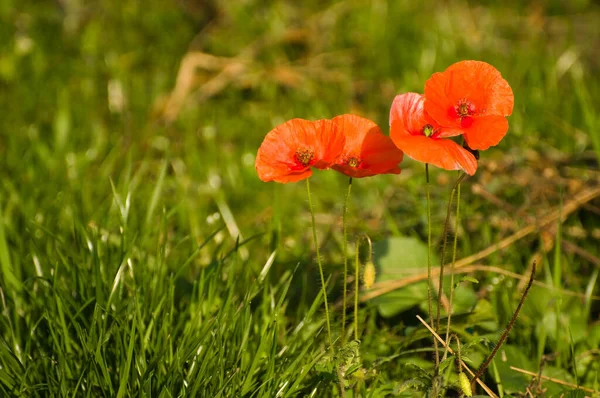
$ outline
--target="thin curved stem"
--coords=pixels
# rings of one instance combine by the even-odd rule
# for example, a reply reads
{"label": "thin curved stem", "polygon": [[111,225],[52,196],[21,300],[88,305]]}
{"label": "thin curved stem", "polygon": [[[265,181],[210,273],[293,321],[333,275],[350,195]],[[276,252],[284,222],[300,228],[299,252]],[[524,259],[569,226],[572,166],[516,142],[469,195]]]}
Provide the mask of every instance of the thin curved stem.
{"label": "thin curved stem", "polygon": [[[457,350],[456,350],[459,369],[459,372],[462,372],[462,364],[461,351],[461,347],[459,338],[457,334],[453,334],[453,336],[455,339],[457,346]],[[447,340],[446,345],[449,345],[449,340]]]}
{"label": "thin curved stem", "polygon": [[355,264],[355,290],[354,313],[354,339],[358,341],[358,314],[359,292],[359,279],[360,261],[359,257],[360,253],[360,244],[362,239],[367,240],[369,247],[369,252],[368,261],[372,261],[373,253],[372,242],[368,235],[362,234],[356,243]]}
{"label": "thin curved stem", "polygon": [[435,328],[438,332],[440,328],[441,305],[441,301],[443,294],[443,287],[444,269],[447,246],[447,237],[449,229],[450,217],[455,194],[463,179],[464,179],[466,175],[463,171],[452,188],[447,207],[447,212],[443,229],[443,237],[442,250],[440,262],[440,268],[436,312],[436,323]]}
{"label": "thin curved stem", "polygon": [[359,282],[359,269],[360,265],[359,256],[359,242],[357,242],[356,252],[355,259],[355,291],[354,314],[354,339],[358,341],[358,310]]}
{"label": "thin curved stem", "polygon": [[313,238],[320,274],[322,290],[324,301],[325,312],[328,335],[329,347],[332,360],[336,369],[336,374],[337,372],[341,398],[346,398],[346,393],[343,378],[337,363],[335,363],[335,354],[332,337],[331,328],[328,305],[326,286],[318,242],[316,228],[316,224],[310,189],[310,184],[309,179],[306,179],[307,194],[312,223]]}
{"label": "thin curved stem", "polygon": [[[429,322],[432,327],[434,327],[433,319],[432,300],[432,291],[431,286],[432,282],[431,271],[431,248],[432,242],[431,219],[430,180],[428,163],[425,164],[426,186],[426,197],[427,213],[428,235],[427,265],[428,285],[428,302]],[[438,344],[437,340],[433,338],[434,343],[435,363],[435,368],[436,376],[439,366],[439,361]]]}
{"label": "thin curved stem", "polygon": [[347,304],[347,283],[348,265],[347,248],[348,244],[347,239],[347,212],[349,200],[351,192],[352,184],[352,177],[349,177],[348,188],[345,198],[343,210],[342,223],[343,221],[343,254],[344,262],[343,285],[342,329],[341,340],[342,345],[344,344],[345,340],[346,312]]}
{"label": "thin curved stem", "polygon": [[436,315],[436,322],[435,327],[436,331],[439,331],[440,317],[441,300],[443,292],[443,285],[445,257],[446,253],[447,245],[447,233],[448,235],[450,217],[452,205],[455,193],[455,189],[452,189],[449,200],[447,206],[447,213],[444,224],[443,231],[442,248],[440,266],[440,270],[437,294]]}
{"label": "thin curved stem", "polygon": [[[452,260],[450,270],[450,278],[449,309],[447,322],[446,333],[445,340],[448,347],[450,340],[450,330],[452,310],[452,306],[454,290],[454,270],[456,259],[457,247],[458,235],[459,223],[460,209],[461,189],[460,180],[456,189],[456,195],[457,199],[456,210],[453,247]],[[447,355],[447,347],[445,350],[443,359],[445,359]]]}
{"label": "thin curved stem", "polygon": [[325,314],[328,333],[329,348],[331,353],[333,359],[334,353],[330,321],[329,313],[327,296],[326,283],[323,270],[317,236],[316,227],[315,217],[312,202],[310,188],[310,184],[309,179],[306,179],[306,183],[308,200],[309,207],[311,215],[312,223],[313,240],[314,242],[318,265],[320,273],[322,291],[324,299]]}

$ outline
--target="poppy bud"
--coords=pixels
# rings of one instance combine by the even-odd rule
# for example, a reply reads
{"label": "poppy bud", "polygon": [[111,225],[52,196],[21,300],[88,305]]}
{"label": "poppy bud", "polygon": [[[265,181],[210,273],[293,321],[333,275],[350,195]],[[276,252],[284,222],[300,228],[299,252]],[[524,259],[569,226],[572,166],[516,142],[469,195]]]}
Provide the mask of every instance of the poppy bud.
{"label": "poppy bud", "polygon": [[458,376],[460,387],[462,391],[465,396],[470,397],[472,396],[472,391],[470,382],[467,376],[463,372],[459,372]]}
{"label": "poppy bud", "polygon": [[365,266],[363,272],[363,284],[365,288],[369,289],[375,282],[376,274],[376,270],[375,266],[372,261],[368,261]]}

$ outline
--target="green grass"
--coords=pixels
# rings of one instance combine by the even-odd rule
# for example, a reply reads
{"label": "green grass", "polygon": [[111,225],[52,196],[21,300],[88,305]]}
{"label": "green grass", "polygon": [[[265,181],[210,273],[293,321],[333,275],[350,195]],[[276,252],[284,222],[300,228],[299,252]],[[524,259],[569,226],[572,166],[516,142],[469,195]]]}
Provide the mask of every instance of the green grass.
{"label": "green grass", "polygon": [[[327,118],[344,113],[359,113],[386,127],[392,97],[405,91],[422,91],[426,78],[460,59],[480,59],[496,65],[515,91],[515,107],[508,135],[499,146],[483,153],[477,175],[463,182],[458,259],[482,250],[573,200],[582,190],[600,186],[600,88],[598,54],[600,6],[590,1],[536,3],[506,2],[341,0],[336,2],[251,1],[3,1],[0,7],[0,284],[0,396],[159,396],[254,397],[337,396],[336,378],[327,349],[327,335],[305,190],[302,184],[264,184],[256,176],[253,159],[265,133],[290,117]],[[583,386],[600,391],[600,308],[597,281],[600,270],[600,202],[596,199],[572,212],[560,227],[556,222],[478,262],[525,275],[534,257],[541,261],[536,279],[547,286],[534,285],[506,345],[486,374],[486,385],[505,394],[524,392],[531,379],[510,369],[511,365]],[[426,303],[415,303],[392,317],[382,317],[375,302],[361,304],[358,318],[361,337],[358,374],[347,376],[356,396],[421,396],[429,386],[433,363],[431,337],[414,316],[425,316]],[[400,235],[427,241],[424,167],[406,158],[401,175],[354,180],[347,225],[352,248],[359,233],[367,233],[375,243]],[[460,337],[463,359],[475,369],[497,340],[517,304],[522,287],[516,279],[493,272],[473,272],[479,283],[461,283],[456,289],[452,331]],[[347,177],[329,171],[316,173],[310,182],[330,301],[337,304],[342,296],[342,213]],[[182,59],[189,49],[236,59],[238,71],[211,92],[203,84],[221,71],[197,69],[195,84],[173,118],[166,110]],[[447,200],[455,174],[432,169],[432,209],[434,250],[439,254]],[[442,369],[450,397],[457,394],[454,362],[446,360]],[[539,387],[552,397],[573,389],[545,381]],[[333,312],[334,339],[340,339],[341,309]],[[424,284],[411,286],[405,297],[417,297]],[[505,204],[476,192],[476,183]],[[353,357],[355,347],[348,346],[336,357]]]}

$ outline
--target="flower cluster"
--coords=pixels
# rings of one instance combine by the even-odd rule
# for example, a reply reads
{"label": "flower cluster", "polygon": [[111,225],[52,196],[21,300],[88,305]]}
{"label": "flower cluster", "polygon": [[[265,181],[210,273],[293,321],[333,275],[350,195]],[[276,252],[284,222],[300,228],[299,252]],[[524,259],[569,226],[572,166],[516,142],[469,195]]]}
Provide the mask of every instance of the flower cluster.
{"label": "flower cluster", "polygon": [[398,165],[402,160],[403,154],[375,123],[367,119],[355,115],[345,114],[332,119],[312,121],[301,119],[292,119],[276,127],[267,134],[258,152],[255,165],[259,178],[264,181],[273,181],[284,183],[302,180],[312,175],[312,168],[323,169],[332,168],[348,176],[357,178],[383,174],[400,174],[400,169]]}
{"label": "flower cluster", "polygon": [[[499,143],[509,129],[506,117],[512,113],[514,102],[513,92],[498,70],[489,64],[479,61],[463,61],[452,65],[443,72],[434,74],[425,84],[425,94],[409,93],[399,95],[394,99],[390,113],[390,135],[395,144],[411,158],[449,170],[462,170],[473,176],[477,168],[477,160],[470,150],[484,150]],[[463,136],[466,148],[462,147],[448,137]]]}
{"label": "flower cluster", "polygon": [[[448,170],[461,170],[470,175],[476,172],[478,165],[478,151],[497,145],[508,131],[507,117],[512,113],[514,102],[513,90],[493,66],[481,61],[463,61],[452,65],[443,72],[433,74],[425,83],[424,94],[406,93],[394,97],[389,116],[390,136],[386,136],[374,122],[358,116],[346,114],[331,119],[312,121],[301,119],[292,119],[276,127],[268,133],[258,151],[255,166],[260,180],[284,183],[306,179],[312,175],[312,169],[333,169],[350,177],[343,209],[343,292],[341,348],[335,353],[328,308],[326,281],[320,256],[314,211],[312,205],[309,180],[306,180],[309,207],[312,218],[313,237],[320,277],[331,358],[337,357],[347,350],[348,345],[359,342],[358,323],[359,239],[356,245],[354,327],[354,341],[344,345],[346,319],[347,275],[348,265],[346,216],[353,178],[400,173],[399,165],[404,154],[418,161]],[[428,230],[428,306],[432,327],[439,329],[440,301],[437,308],[437,326],[433,322],[431,282],[431,216],[429,200],[429,184],[427,184]],[[375,266],[370,257],[364,268],[363,279],[365,287],[370,288],[375,281]],[[340,395],[345,396],[346,384],[342,372],[338,372]],[[440,267],[439,298],[443,292],[443,267]],[[466,176],[462,172],[456,181],[460,198],[460,181]],[[442,259],[445,253],[447,231],[445,226]],[[447,225],[454,193],[453,188],[448,208]],[[435,373],[439,370],[439,356],[436,354]],[[478,378],[485,367],[485,363],[473,380]],[[448,329],[450,326],[451,310],[448,314]],[[426,167],[427,182],[429,183],[428,167]],[[462,388],[465,394],[469,393],[468,388]],[[459,214],[457,201],[456,220]],[[433,349],[437,353],[437,341]],[[431,390],[438,390],[435,384]],[[451,270],[453,276],[454,259]]]}
{"label": "flower cluster", "polygon": [[[425,85],[424,94],[407,93],[396,96],[389,113],[390,137],[385,136],[375,123],[359,116],[346,114],[327,120],[310,121],[301,119],[292,119],[278,126],[268,133],[258,151],[255,165],[259,178],[264,181],[293,182],[308,178],[312,173],[312,168],[323,169],[331,168],[351,177],[359,178],[381,174],[399,174],[403,153],[416,160],[449,170],[462,170],[471,175],[477,171],[477,160],[472,151],[484,150],[499,143],[508,130],[507,116],[512,113],[514,98],[511,88],[494,67],[482,61],[461,61],[451,66],[441,73],[434,73]],[[464,137],[464,146],[460,145],[451,138],[459,136]]]}

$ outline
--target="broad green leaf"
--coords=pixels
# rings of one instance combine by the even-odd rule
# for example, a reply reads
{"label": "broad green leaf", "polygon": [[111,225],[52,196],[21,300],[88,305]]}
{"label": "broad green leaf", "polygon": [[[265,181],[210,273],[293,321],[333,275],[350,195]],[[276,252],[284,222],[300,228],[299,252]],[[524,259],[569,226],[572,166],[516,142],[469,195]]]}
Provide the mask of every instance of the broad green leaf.
{"label": "broad green leaf", "polygon": [[[400,279],[415,273],[427,272],[427,245],[416,238],[410,237],[393,237],[374,244],[374,261],[377,271],[376,282],[380,282]],[[385,317],[390,317],[416,306],[427,307],[427,282],[418,282],[376,298],[372,300],[377,306],[379,313]],[[432,254],[431,261],[432,266],[439,263],[438,258]]]}
{"label": "broad green leaf", "polygon": [[[568,396],[573,397],[578,397],[576,389],[571,388],[549,381],[543,381],[543,387],[546,391],[546,396],[559,397],[564,393],[566,398]],[[576,385],[576,381],[572,374],[563,368],[559,368],[555,366],[546,365],[543,370],[542,374],[548,377],[559,380]],[[567,392],[571,390],[575,390],[571,392],[573,395],[568,395]]]}
{"label": "broad green leaf", "polygon": [[[524,391],[529,384],[531,379],[531,377],[515,371],[510,368],[512,366],[526,370],[535,371],[536,369],[527,354],[521,347],[506,344],[501,347],[494,360],[498,370],[499,377],[506,393],[510,393]],[[490,372],[492,366],[490,366],[486,372]]]}

